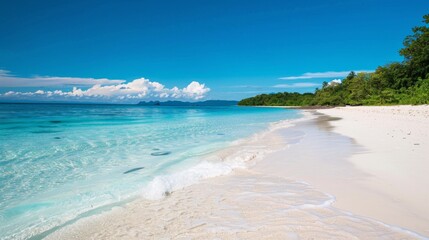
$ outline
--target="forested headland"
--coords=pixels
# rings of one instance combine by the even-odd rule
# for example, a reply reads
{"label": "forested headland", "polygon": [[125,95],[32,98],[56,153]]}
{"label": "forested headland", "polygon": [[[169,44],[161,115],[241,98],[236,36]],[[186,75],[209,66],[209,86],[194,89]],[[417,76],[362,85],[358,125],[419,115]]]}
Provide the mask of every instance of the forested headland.
{"label": "forested headland", "polygon": [[412,28],[413,34],[406,37],[403,43],[404,47],[399,52],[403,58],[403,62],[395,62],[379,67],[372,73],[357,73],[352,72],[344,79],[340,82],[335,81],[331,82],[324,82],[321,88],[315,90],[315,93],[291,93],[285,92],[281,93],[263,94],[241,100],[238,104],[250,106],[331,106],[354,105],[382,105],[405,104],[429,104],[429,14],[424,16],[424,25]]}

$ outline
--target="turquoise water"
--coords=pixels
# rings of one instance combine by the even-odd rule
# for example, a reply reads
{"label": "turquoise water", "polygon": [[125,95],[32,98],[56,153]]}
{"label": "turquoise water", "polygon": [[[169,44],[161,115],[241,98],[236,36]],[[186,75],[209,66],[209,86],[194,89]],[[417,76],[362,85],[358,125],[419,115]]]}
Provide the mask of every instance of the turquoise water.
{"label": "turquoise water", "polygon": [[299,116],[299,111],[273,108],[229,107],[147,107],[128,105],[17,104],[0,104],[0,238],[7,239],[28,237],[62,224],[92,209],[126,200],[139,195],[146,184],[157,176],[170,173],[197,163],[199,159],[210,153],[227,146],[235,140],[249,136],[258,131],[266,129],[269,123]]}

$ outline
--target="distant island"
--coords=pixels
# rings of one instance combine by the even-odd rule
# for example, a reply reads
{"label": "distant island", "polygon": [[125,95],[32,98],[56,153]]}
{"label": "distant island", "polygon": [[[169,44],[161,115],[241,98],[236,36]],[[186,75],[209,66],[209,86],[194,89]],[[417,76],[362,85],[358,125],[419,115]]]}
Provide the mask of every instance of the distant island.
{"label": "distant island", "polygon": [[147,106],[234,106],[238,104],[238,101],[222,100],[209,100],[205,101],[193,102],[173,101],[167,101],[163,102],[159,101],[142,101],[138,103],[138,105]]}

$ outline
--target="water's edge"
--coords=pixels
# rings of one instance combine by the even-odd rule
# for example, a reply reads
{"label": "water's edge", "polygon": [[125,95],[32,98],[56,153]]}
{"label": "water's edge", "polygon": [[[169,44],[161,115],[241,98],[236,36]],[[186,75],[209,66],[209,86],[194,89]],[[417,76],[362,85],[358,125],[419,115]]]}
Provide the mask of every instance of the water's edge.
{"label": "water's edge", "polygon": [[[335,202],[335,197],[327,193],[321,192],[304,182],[296,181],[295,183],[289,182],[291,189],[283,189],[288,193],[289,191],[293,191],[294,184],[298,184],[302,185],[317,194],[320,194],[314,199],[306,199],[310,202],[304,203],[300,205],[294,206],[290,209],[297,209],[299,211],[303,210],[306,214],[315,211],[323,211],[317,214],[325,214],[324,211],[329,211],[336,215],[339,214],[340,218],[343,217],[352,219],[351,223],[354,224],[354,221],[357,221],[357,223],[365,225],[366,224],[374,225],[376,230],[377,230],[376,234],[383,234],[381,235],[375,235],[380,237],[384,235],[383,231],[392,231],[385,234],[395,239],[399,236],[408,236],[413,238],[422,239],[426,239],[426,238],[412,231],[399,227],[395,226],[391,226],[376,220],[367,217],[354,215],[352,213],[337,209],[331,205]],[[284,130],[293,129],[294,123],[304,122],[304,121],[315,118],[320,116],[309,115],[307,114],[300,118],[292,121],[287,121],[280,124],[273,124],[271,129],[271,131],[276,130]],[[186,194],[188,188],[195,188],[195,186],[199,186],[196,190],[200,189],[200,190],[205,188],[204,186],[200,186],[198,184],[191,186],[184,186],[178,189],[173,189],[173,192],[177,190],[182,189],[176,193],[179,196],[187,195]],[[237,185],[233,186],[237,186],[243,184],[243,180],[240,180],[243,176],[234,176],[237,174],[228,174],[228,176],[223,177],[219,179],[236,179],[235,182],[238,179]],[[299,142],[302,136],[298,135],[294,135],[292,130],[292,135],[290,135],[290,144],[295,144]],[[277,206],[275,201],[272,203],[275,208],[280,207],[276,212],[281,212],[283,207],[281,206],[285,203],[282,201],[284,200],[280,201],[281,205]],[[273,184],[274,183],[279,183],[276,178],[271,178],[270,176],[266,176],[262,182],[274,180]],[[251,209],[253,205],[252,201],[248,202],[243,199],[240,201],[240,205],[246,206],[246,204],[251,204],[250,207]],[[268,151],[267,153],[273,153],[281,151],[288,151],[288,149],[282,148],[272,149],[275,151]],[[246,177],[246,175],[244,175],[244,182],[249,181],[257,180],[251,176]],[[250,162],[254,163],[260,158],[256,157],[249,160]],[[240,192],[250,193],[249,189],[244,189],[238,191]],[[172,198],[177,196],[173,193],[174,196],[165,199],[168,203]],[[104,212],[97,216],[91,216],[94,217],[103,217]],[[209,203],[206,202],[201,202],[201,205],[205,205]],[[274,193],[274,195],[269,197],[277,197],[277,193]],[[207,182],[203,182],[201,185],[207,184]],[[269,202],[262,205],[270,205]],[[326,219],[332,218],[328,215]],[[264,155],[259,157],[263,158],[266,155],[262,154]],[[136,205],[139,204],[134,204],[134,212]],[[126,218],[126,214],[121,214]],[[323,128],[326,126],[317,126]],[[200,198],[204,199],[204,196],[200,197]],[[316,203],[312,201],[317,200]],[[287,128],[291,126],[293,128]],[[262,135],[262,132],[258,133]],[[302,191],[298,189],[298,192]],[[123,211],[121,208],[119,211]],[[124,211],[128,211],[125,208]],[[163,216],[162,213],[158,213]],[[92,218],[88,218],[89,221]],[[386,228],[388,230],[382,230]],[[256,144],[252,147],[257,146]],[[215,189],[211,192],[216,191]],[[210,233],[205,232],[209,235]],[[203,234],[199,236],[204,236]],[[274,191],[277,192],[277,189]],[[256,181],[254,184],[258,182]],[[249,187],[254,188],[252,186]],[[318,202],[320,199],[320,203]],[[250,186],[243,186],[246,187]],[[225,189],[221,190],[224,191]],[[266,131],[269,132],[269,130]],[[217,179],[214,180],[217,181]],[[286,211],[292,211],[288,210]],[[282,181],[284,180],[279,180]],[[194,182],[197,183],[199,182]],[[365,232],[360,232],[363,233]],[[347,230],[346,231],[347,234]]]}

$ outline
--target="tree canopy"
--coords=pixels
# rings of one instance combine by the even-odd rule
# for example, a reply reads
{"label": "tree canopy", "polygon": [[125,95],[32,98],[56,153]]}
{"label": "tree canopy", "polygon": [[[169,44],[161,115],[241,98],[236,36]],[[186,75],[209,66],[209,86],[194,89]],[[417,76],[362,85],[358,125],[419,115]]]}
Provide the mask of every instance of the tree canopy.
{"label": "tree canopy", "polygon": [[399,52],[405,59],[401,62],[394,62],[383,66],[379,66],[373,73],[361,73],[357,74],[352,72],[340,82],[324,82],[321,89],[316,89],[315,93],[282,93],[264,94],[241,100],[238,105],[306,106],[309,105],[330,106],[351,105],[378,105],[401,104],[429,104],[429,15],[424,16],[423,26],[417,26],[412,29],[413,34],[406,37],[403,43],[404,47]]}

